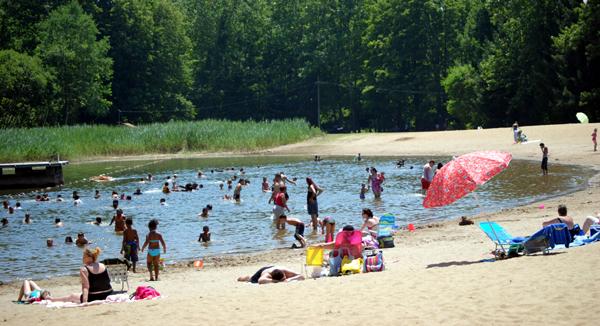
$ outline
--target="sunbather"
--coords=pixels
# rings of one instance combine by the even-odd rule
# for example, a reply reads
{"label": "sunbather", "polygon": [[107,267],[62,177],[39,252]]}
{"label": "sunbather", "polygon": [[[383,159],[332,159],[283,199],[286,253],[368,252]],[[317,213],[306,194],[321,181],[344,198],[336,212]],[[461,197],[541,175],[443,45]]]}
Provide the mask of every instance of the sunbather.
{"label": "sunbather", "polygon": [[597,212],[595,217],[593,216],[587,216],[585,220],[582,227],[582,232],[583,230],[584,236],[589,231],[591,226],[595,224],[600,224],[600,213]]}
{"label": "sunbather", "polygon": [[258,284],[263,284],[284,282],[288,282],[298,280],[304,280],[304,276],[300,274],[290,270],[282,267],[272,266],[268,266],[259,269],[254,275],[250,276],[251,275],[242,276],[237,279],[240,282],[248,282]]}
{"label": "sunbather", "polygon": [[572,230],[574,227],[574,223],[573,218],[567,215],[567,208],[566,206],[562,204],[558,206],[558,217],[549,220],[542,223],[543,228],[544,227],[553,224],[562,223],[566,224],[569,230]]}

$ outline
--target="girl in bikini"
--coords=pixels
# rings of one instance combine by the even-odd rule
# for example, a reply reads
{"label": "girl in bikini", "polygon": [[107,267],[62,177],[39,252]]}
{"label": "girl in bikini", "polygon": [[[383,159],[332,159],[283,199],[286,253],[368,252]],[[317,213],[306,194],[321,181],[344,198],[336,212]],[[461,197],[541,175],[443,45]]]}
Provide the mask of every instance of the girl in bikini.
{"label": "girl in bikini", "polygon": [[[146,240],[141,249],[142,253],[148,245],[147,263],[147,267],[150,274],[150,281],[158,280],[160,259],[161,250],[160,249],[162,244],[163,251],[166,255],[166,245],[164,240],[161,234],[156,231],[158,224],[158,220],[153,219],[148,223],[149,233],[146,237]],[[153,268],[154,270],[154,278],[153,275]]]}

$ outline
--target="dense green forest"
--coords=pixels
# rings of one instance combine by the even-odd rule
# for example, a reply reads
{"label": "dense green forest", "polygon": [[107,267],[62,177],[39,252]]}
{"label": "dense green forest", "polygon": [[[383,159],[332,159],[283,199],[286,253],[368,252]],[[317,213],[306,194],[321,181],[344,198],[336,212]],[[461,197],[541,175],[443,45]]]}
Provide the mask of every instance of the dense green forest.
{"label": "dense green forest", "polygon": [[517,120],[523,124],[575,122],[575,112],[585,112],[593,122],[600,120],[600,0],[210,0],[0,0],[0,128],[122,122],[142,123],[198,119],[261,120],[301,117],[326,130],[423,130],[507,126]]}

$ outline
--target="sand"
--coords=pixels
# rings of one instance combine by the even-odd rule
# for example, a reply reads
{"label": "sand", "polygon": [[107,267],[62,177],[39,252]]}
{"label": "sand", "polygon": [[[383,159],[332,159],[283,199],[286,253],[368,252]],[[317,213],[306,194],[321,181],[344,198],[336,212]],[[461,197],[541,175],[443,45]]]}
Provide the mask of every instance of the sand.
{"label": "sand", "polygon": [[[10,325],[43,323],[47,325],[64,325],[80,323],[132,325],[169,323],[173,325],[202,324],[305,324],[309,325],[422,324],[561,324],[596,325],[594,313],[600,293],[600,244],[556,251],[548,255],[535,255],[496,261],[490,253],[494,246],[476,225],[458,226],[455,220],[419,228],[415,232],[401,231],[396,238],[396,248],[385,249],[386,272],[327,278],[284,284],[259,286],[235,282],[236,276],[253,273],[259,267],[273,263],[300,270],[304,260],[303,250],[280,250],[244,256],[215,258],[206,261],[206,267],[200,271],[188,266],[169,267],[159,282],[148,283],[146,273],[129,276],[132,289],[140,285],[152,285],[165,296],[160,300],[57,310],[36,306],[14,304],[17,294],[17,284],[0,285],[0,323]],[[518,159],[540,160],[539,143],[513,145],[511,129],[499,129],[439,132],[330,135],[303,143],[285,146],[264,152],[264,154],[354,155],[359,152],[363,155],[457,155],[472,151],[492,149],[509,151]],[[591,179],[586,189],[557,198],[543,201],[544,210],[536,203],[472,218],[476,220],[487,218],[500,222],[513,235],[528,235],[538,230],[543,220],[555,216],[558,204],[566,204],[575,221],[581,224],[585,216],[600,210],[600,179],[598,175]],[[550,174],[554,163],[575,164],[600,170],[600,152],[592,152],[590,134],[599,124],[579,124],[523,127],[529,139],[544,141],[550,148]],[[38,282],[58,295],[81,291],[77,277],[60,277]]]}

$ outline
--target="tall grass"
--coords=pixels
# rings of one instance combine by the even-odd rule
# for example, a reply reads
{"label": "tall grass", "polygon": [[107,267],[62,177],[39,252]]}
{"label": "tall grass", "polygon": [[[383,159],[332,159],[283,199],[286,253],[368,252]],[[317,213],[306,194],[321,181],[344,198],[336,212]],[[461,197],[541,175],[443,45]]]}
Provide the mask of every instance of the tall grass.
{"label": "tall grass", "polygon": [[0,129],[0,162],[10,162],[36,160],[46,160],[57,154],[63,159],[80,159],[91,157],[114,155],[130,155],[168,153],[191,152],[248,151],[267,148],[301,141],[321,134],[320,130],[311,126],[303,119],[262,122],[247,121],[243,122],[216,120],[207,120],[195,122],[174,122],[143,125],[133,128],[121,126],[87,125],[59,127]]}

